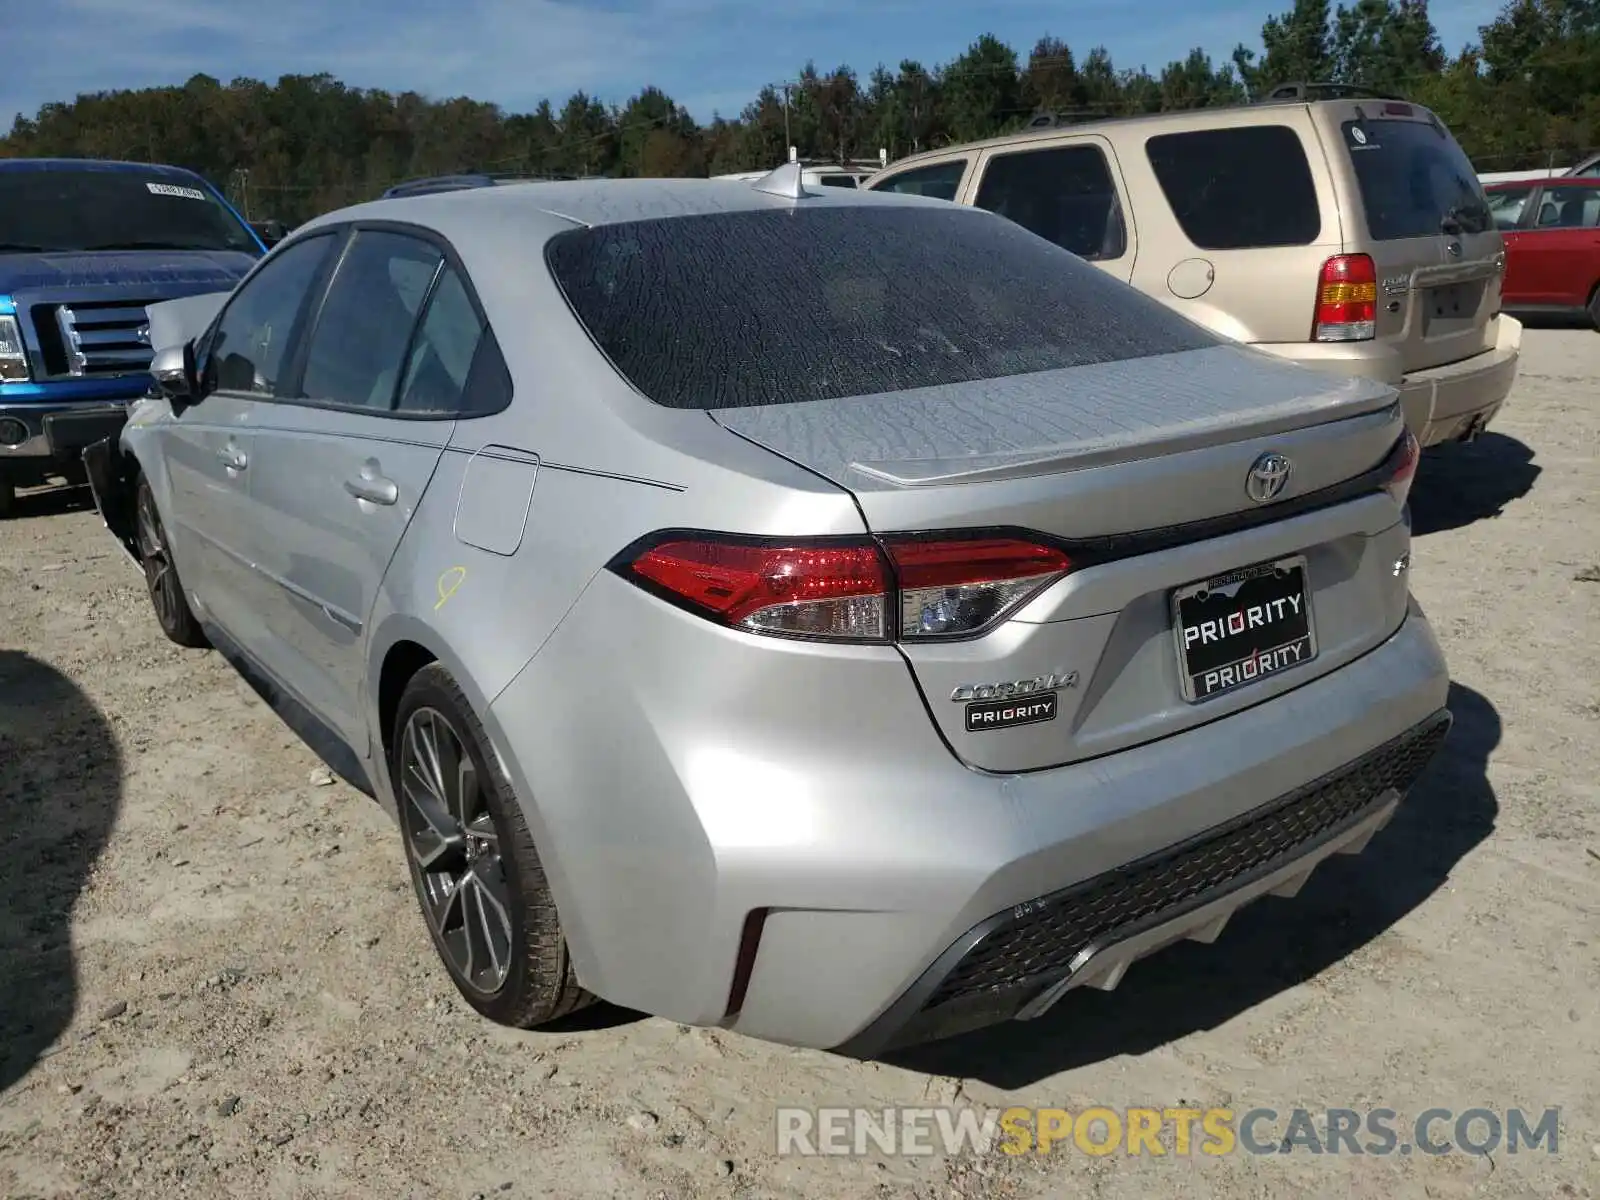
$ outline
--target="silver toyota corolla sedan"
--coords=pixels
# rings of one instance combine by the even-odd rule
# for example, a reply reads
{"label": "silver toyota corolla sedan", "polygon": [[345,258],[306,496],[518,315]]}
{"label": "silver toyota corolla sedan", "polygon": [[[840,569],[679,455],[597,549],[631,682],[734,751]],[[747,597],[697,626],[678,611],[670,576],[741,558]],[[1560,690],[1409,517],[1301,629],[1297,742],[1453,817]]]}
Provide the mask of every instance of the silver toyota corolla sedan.
{"label": "silver toyota corolla sedan", "polygon": [[1114,987],[1132,961],[1178,938],[1214,939],[1236,909],[1265,893],[1291,894],[1327,855],[1357,851],[1387,820],[1448,732],[1447,671],[1428,623],[1410,597],[1407,494],[1418,459],[1391,389],[1308,372],[1219,339],[1000,216],[918,197],[807,187],[791,167],[762,180],[548,182],[381,201],[328,214],[293,232],[230,293],[151,309],[159,397],[138,404],[120,438],[87,456],[102,515],[143,567],[160,625],[178,643],[221,650],[328,763],[395,812],[426,923],[450,977],[477,1011],[512,1026],[536,1026],[598,997],[684,1022],[862,1055],[1048,1009],[1072,987]]}

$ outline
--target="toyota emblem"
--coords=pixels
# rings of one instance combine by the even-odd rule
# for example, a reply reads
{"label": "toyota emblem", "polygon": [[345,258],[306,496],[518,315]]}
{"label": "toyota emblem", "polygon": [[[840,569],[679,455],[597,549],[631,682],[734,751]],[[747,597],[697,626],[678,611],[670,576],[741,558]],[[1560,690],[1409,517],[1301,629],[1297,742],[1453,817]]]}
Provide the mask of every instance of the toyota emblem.
{"label": "toyota emblem", "polygon": [[1282,454],[1269,452],[1261,455],[1254,463],[1247,474],[1246,491],[1250,498],[1258,503],[1266,503],[1275,499],[1284,491],[1292,471],[1292,462]]}

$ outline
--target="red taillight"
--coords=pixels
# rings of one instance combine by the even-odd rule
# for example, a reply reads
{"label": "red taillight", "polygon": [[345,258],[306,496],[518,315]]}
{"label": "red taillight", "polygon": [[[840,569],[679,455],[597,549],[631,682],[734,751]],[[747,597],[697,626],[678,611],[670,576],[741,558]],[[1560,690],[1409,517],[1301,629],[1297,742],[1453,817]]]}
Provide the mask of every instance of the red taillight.
{"label": "red taillight", "polygon": [[1385,488],[1398,505],[1404,507],[1420,462],[1421,447],[1417,439],[1408,428],[1403,435],[1402,443],[1398,451],[1396,466]]}
{"label": "red taillight", "polygon": [[667,541],[645,551],[630,564],[632,573],[673,597],[725,623],[758,632],[857,640],[883,640],[887,635],[887,598],[891,588],[885,563],[875,545],[863,542],[776,546],[710,538]]}
{"label": "red taillight", "polygon": [[945,540],[889,539],[884,543],[894,565],[899,585],[899,626],[902,639],[963,636],[990,625],[1071,567],[1067,556],[1059,550],[1018,539]]}
{"label": "red taillight", "polygon": [[624,573],[663,596],[709,618],[751,632],[827,640],[871,641],[932,639],[971,636],[993,625],[1071,568],[1064,552],[1022,539],[989,537],[889,538],[880,546],[868,540],[773,544],[707,534],[659,541],[620,565]]}
{"label": "red taillight", "polygon": [[1366,254],[1336,256],[1325,261],[1320,274],[1312,340],[1323,342],[1343,342],[1369,340],[1375,336],[1377,297],[1377,280],[1374,260]]}

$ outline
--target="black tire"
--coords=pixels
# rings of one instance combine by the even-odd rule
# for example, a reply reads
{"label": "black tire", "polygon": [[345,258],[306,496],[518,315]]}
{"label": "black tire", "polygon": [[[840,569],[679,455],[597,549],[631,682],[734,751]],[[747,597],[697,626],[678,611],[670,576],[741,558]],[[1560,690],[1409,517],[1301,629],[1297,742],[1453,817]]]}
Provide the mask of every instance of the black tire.
{"label": "black tire", "polygon": [[183,647],[199,649],[209,648],[210,644],[189,605],[168,544],[159,511],[146,478],[141,474],[137,482],[135,499],[136,539],[140,561],[145,573],[147,588],[158,623],[169,640]]}
{"label": "black tire", "polygon": [[1587,307],[1588,315],[1591,325],[1596,331],[1600,331],[1600,284],[1597,284],[1590,297]]}
{"label": "black tire", "polygon": [[[407,864],[423,916],[439,957],[460,994],[478,1013],[500,1024],[525,1029],[552,1022],[592,1003],[595,998],[578,984],[557,912],[537,850],[509,781],[499,771],[478,718],[448,671],[433,663],[411,678],[399,701],[391,737],[390,764]],[[448,796],[452,777],[461,799]]]}
{"label": "black tire", "polygon": [[16,495],[15,486],[10,479],[0,476],[0,520],[5,520],[15,515],[16,507]]}

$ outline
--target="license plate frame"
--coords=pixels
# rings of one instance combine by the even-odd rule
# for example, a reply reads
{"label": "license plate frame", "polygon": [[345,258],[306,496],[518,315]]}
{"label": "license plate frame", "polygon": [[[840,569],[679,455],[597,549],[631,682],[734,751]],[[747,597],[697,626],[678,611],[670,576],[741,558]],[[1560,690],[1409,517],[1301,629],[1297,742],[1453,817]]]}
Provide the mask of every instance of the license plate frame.
{"label": "license plate frame", "polygon": [[[1175,589],[1169,599],[1180,691],[1187,704],[1202,704],[1275,677],[1317,659],[1318,649],[1307,556],[1298,554],[1261,562]],[[1191,652],[1212,645],[1236,646],[1239,652],[1216,651],[1192,657]],[[1196,608],[1208,605],[1213,596],[1222,600],[1210,613],[1196,613]],[[1242,626],[1236,633],[1229,626],[1236,616]],[[1300,596],[1299,612],[1295,612],[1291,596]],[[1209,626],[1217,635],[1202,641]],[[1249,586],[1250,592],[1242,602],[1238,596]]]}

